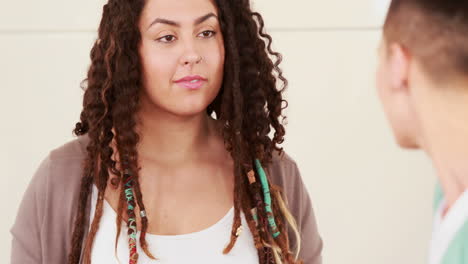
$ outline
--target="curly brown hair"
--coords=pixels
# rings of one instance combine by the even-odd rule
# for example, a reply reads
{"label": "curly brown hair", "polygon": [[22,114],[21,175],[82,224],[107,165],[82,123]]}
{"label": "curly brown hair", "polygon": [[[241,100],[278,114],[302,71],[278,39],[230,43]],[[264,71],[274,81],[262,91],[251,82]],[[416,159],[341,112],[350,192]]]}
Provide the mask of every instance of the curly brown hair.
{"label": "curly brown hair", "polygon": [[[229,244],[224,251],[226,255],[233,247],[237,239],[236,232],[241,224],[241,210],[244,214],[255,241],[260,263],[303,263],[297,257],[300,245],[295,255],[291,252],[287,228],[295,230],[297,244],[301,245],[294,219],[284,203],[280,187],[271,184],[273,215],[281,235],[275,237],[270,229],[258,173],[254,183],[250,184],[247,174],[255,169],[255,159],[267,166],[272,160],[274,151],[283,151],[279,146],[283,141],[285,133],[282,111],[288,104],[281,96],[288,83],[279,67],[282,57],[271,49],[272,38],[264,30],[264,23],[261,15],[251,10],[249,0],[215,0],[226,50],[223,83],[218,95],[206,110],[208,115],[214,114],[224,126],[222,133],[226,147],[232,157],[234,164],[234,220]],[[130,184],[136,199],[131,208],[138,206],[140,210],[145,211],[138,176],[138,155],[136,147],[140,137],[136,131],[136,114],[139,110],[142,71],[138,48],[141,37],[138,27],[138,21],[145,4],[144,0],[110,0],[104,7],[97,40],[91,51],[91,65],[83,85],[85,89],[82,113],[73,133],[79,136],[86,134],[90,137],[81,185],[68,263],[77,264],[80,260],[85,232],[86,209],[94,183],[98,188],[98,195],[95,213],[85,244],[83,263],[91,263],[90,254],[103,210],[104,193],[108,185],[109,171],[117,177],[111,184],[114,188],[122,183]],[[155,258],[149,251],[145,238],[148,222],[147,217],[141,217],[140,245],[149,258]],[[125,193],[122,187],[117,212],[117,223],[121,223],[126,201]],[[129,219],[136,216],[133,209],[127,211]],[[251,212],[252,207],[257,210],[258,221]],[[113,152],[118,153],[120,160],[118,165]],[[118,229],[116,243],[120,233],[120,225],[116,224]],[[276,81],[282,82],[279,89]],[[273,137],[268,135],[274,130]],[[115,142],[115,152],[112,146]]]}

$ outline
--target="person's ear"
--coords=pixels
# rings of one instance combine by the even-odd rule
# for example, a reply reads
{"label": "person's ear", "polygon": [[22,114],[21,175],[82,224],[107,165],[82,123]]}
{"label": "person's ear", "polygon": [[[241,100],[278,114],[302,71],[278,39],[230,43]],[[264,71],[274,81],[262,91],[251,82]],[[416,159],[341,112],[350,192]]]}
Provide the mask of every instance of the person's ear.
{"label": "person's ear", "polygon": [[390,83],[392,89],[395,89],[401,92],[402,89],[406,91],[409,87],[408,88],[409,78],[409,73],[411,57],[408,51],[400,44],[396,43],[392,43],[388,48],[388,65],[390,77],[389,79]]}
{"label": "person's ear", "polygon": [[383,65],[381,66],[385,73],[380,75],[379,92],[385,111],[389,120],[398,144],[405,148],[417,148],[418,123],[413,101],[413,95],[410,84],[410,75],[411,57],[409,52],[400,44],[389,44],[389,46],[382,46],[384,53]]}

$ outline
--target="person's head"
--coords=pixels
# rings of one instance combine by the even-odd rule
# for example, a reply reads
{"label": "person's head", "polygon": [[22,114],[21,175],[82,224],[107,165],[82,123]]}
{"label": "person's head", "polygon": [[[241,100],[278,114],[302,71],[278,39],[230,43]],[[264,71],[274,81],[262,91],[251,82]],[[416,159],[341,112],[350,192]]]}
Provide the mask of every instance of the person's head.
{"label": "person's head", "polygon": [[[437,133],[450,133],[444,131],[451,122],[456,120],[463,102],[468,103],[468,38],[468,2],[455,0],[392,0],[383,29],[383,37],[379,51],[379,64],[377,74],[377,84],[380,98],[397,140],[400,146],[407,148],[430,148],[428,141]],[[466,105],[463,111],[468,110]]]}
{"label": "person's head", "polygon": [[[103,197],[111,171],[115,176],[112,186],[122,192],[117,211],[119,224],[127,202],[129,208],[145,209],[138,179],[138,155],[136,147],[139,141],[138,127],[141,110],[154,116],[170,114],[181,117],[200,115],[214,116],[223,126],[222,136],[234,162],[235,185],[234,202],[235,213],[232,235],[224,253],[229,253],[236,241],[236,230],[241,224],[240,212],[244,212],[253,235],[262,264],[269,262],[273,254],[276,263],[297,263],[289,248],[287,224],[297,231],[294,221],[284,203],[278,188],[272,186],[272,205],[275,219],[281,234],[276,238],[268,226],[268,215],[264,208],[259,180],[250,185],[246,174],[254,168],[256,158],[266,165],[271,162],[273,151],[279,150],[285,134],[282,112],[285,106],[282,94],[287,82],[278,66],[281,61],[281,55],[271,50],[271,37],[263,31],[263,20],[259,14],[251,11],[249,0],[110,0],[104,7],[97,40],[91,50],[91,65],[84,85],[85,93],[80,120],[73,131],[77,135],[88,135],[89,142],[77,211],[69,263],[78,263],[84,234],[85,213],[93,182],[99,189],[96,211],[84,249],[84,263],[89,263],[91,249],[102,213]],[[148,250],[145,238],[148,221],[147,217],[141,217],[140,245],[148,256],[153,257]],[[198,77],[182,84],[177,82],[182,78],[197,75],[203,78],[202,84]],[[252,207],[258,208],[258,227],[251,212]],[[128,217],[135,218],[135,209],[127,210]],[[296,231],[296,249],[300,248],[299,235]],[[127,200],[125,195],[133,192],[136,197]],[[129,232],[135,233],[136,227],[129,225]],[[282,87],[277,87],[277,80],[282,81]],[[121,225],[117,225],[118,237]]]}

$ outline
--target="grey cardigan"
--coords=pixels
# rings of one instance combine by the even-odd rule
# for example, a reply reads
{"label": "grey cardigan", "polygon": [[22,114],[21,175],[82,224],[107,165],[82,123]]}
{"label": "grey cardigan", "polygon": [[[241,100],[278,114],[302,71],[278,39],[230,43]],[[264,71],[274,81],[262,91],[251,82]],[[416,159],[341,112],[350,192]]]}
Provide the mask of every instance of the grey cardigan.
{"label": "grey cardigan", "polygon": [[[89,140],[87,136],[82,136],[52,151],[41,164],[31,181],[22,199],[14,224],[11,229],[12,239],[11,264],[66,264],[71,244],[71,238],[80,186],[80,181],[83,170],[82,166],[86,153],[86,147]],[[289,207],[298,224],[302,239],[302,248],[300,252],[300,258],[304,260],[304,264],[321,264],[322,240],[318,233],[316,221],[308,193],[304,185],[295,162],[288,155],[275,156],[272,163],[265,169],[272,183],[282,187]],[[87,216],[86,231],[89,226],[90,198],[87,209]],[[292,247],[296,243],[293,239],[293,234],[289,231]]]}

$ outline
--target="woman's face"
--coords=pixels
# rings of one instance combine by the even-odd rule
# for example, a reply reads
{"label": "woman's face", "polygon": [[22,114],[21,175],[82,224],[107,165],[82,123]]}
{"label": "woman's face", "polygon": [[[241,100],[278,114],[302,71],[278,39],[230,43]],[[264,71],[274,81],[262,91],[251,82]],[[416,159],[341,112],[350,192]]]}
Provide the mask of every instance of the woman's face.
{"label": "woman's face", "polygon": [[205,111],[207,107],[214,99],[218,93],[222,84],[225,52],[222,33],[218,19],[218,10],[211,0],[147,0],[140,18],[139,27],[142,37],[139,49],[143,72],[144,93],[141,100],[143,108],[153,108],[180,116],[186,116],[195,115]]}

